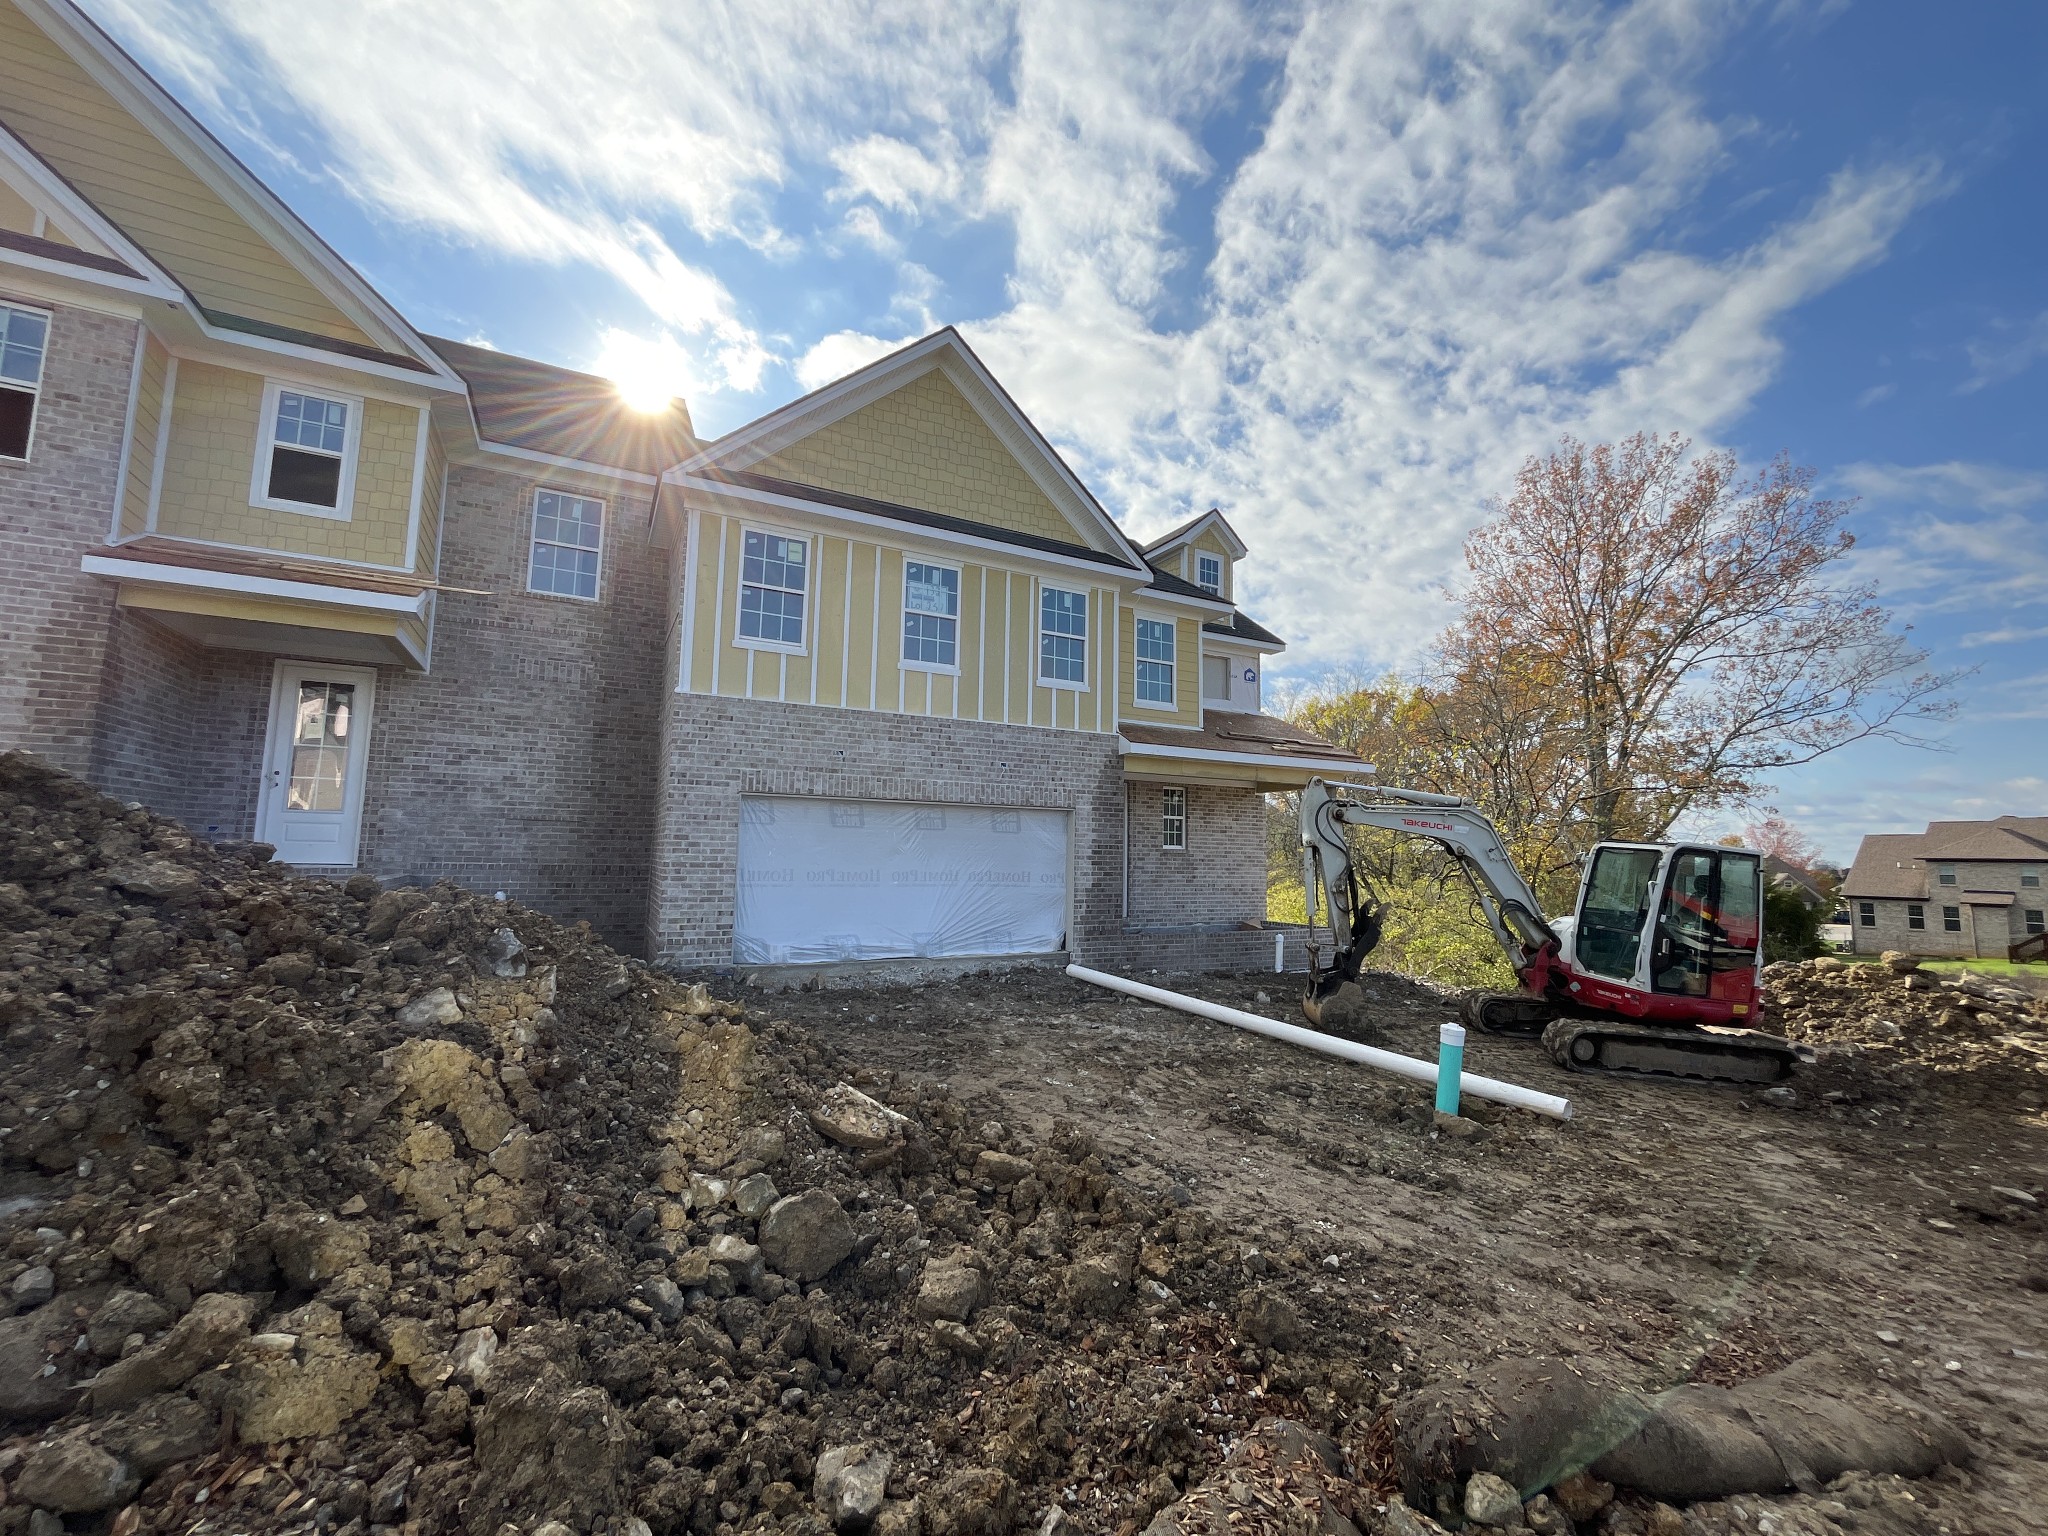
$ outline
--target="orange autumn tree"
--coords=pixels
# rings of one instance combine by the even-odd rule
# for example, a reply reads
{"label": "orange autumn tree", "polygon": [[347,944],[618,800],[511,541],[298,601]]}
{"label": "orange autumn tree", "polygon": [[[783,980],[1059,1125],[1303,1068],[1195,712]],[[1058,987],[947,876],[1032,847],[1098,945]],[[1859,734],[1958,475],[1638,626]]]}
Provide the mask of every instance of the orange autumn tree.
{"label": "orange autumn tree", "polygon": [[1841,564],[1855,542],[1842,523],[1852,504],[1815,497],[1812,472],[1782,457],[1745,479],[1733,455],[1719,450],[1691,457],[1687,440],[1638,434],[1614,445],[1587,445],[1569,437],[1523,466],[1513,491],[1465,544],[1471,579],[1440,649],[1439,693],[1462,700],[1479,742],[1498,753],[1519,739],[1543,757],[1546,804],[1522,809],[1551,823],[1559,847],[1615,838],[1661,838],[1678,818],[1755,799],[1770,774],[1874,736],[1925,745],[1913,728],[1951,712],[1944,693],[1955,675],[1925,671],[1926,655],[1894,627],[1871,585],[1850,579]]}

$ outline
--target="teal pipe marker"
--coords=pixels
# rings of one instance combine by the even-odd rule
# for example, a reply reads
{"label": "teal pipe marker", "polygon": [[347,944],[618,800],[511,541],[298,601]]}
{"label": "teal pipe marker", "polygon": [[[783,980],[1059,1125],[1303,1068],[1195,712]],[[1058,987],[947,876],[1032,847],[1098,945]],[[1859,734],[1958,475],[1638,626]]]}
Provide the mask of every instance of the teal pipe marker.
{"label": "teal pipe marker", "polygon": [[1437,1112],[1453,1116],[1459,1113],[1463,1050],[1466,1036],[1464,1028],[1455,1022],[1441,1024],[1435,1106]]}

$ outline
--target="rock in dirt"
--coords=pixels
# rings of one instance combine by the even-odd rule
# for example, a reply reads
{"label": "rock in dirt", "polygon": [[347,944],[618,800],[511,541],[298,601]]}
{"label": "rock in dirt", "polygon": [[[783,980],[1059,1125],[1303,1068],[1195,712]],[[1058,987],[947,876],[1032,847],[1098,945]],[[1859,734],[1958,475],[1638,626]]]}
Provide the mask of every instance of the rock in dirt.
{"label": "rock in dirt", "polygon": [[15,1499],[61,1514],[94,1513],[116,1508],[134,1494],[141,1482],[135,1472],[117,1457],[91,1443],[82,1432],[75,1431],[30,1452],[11,1488]]}
{"label": "rock in dirt", "polygon": [[221,1434],[218,1415],[190,1397],[166,1394],[148,1399],[134,1408],[102,1423],[98,1432],[102,1444],[146,1479],[174,1463],[198,1457],[217,1445]]}
{"label": "rock in dirt", "polygon": [[55,1294],[56,1280],[54,1272],[48,1265],[38,1264],[23,1271],[14,1281],[11,1288],[12,1299],[16,1310],[32,1309],[50,1301]]}
{"label": "rock in dirt", "polygon": [[908,1118],[844,1083],[839,1083],[827,1091],[809,1117],[813,1126],[821,1134],[842,1145],[861,1150],[880,1150],[902,1139],[910,1124]]}
{"label": "rock in dirt", "polygon": [[1306,1333],[1299,1308],[1288,1298],[1274,1291],[1263,1289],[1252,1294],[1239,1321],[1243,1331],[1259,1345],[1289,1351],[1299,1346]]}
{"label": "rock in dirt", "polygon": [[122,1407],[162,1390],[173,1388],[226,1359],[233,1349],[248,1337],[253,1304],[248,1297],[226,1293],[210,1293],[197,1299],[192,1308],[160,1341],[106,1367],[88,1384],[93,1404],[99,1410]]}
{"label": "rock in dirt", "polygon": [[872,1525],[882,1508],[892,1457],[868,1442],[828,1449],[819,1457],[813,1481],[813,1500],[836,1531],[862,1531]]}
{"label": "rock in dirt", "polygon": [[151,1336],[172,1323],[173,1313],[153,1297],[137,1291],[122,1289],[111,1294],[91,1316],[86,1331],[88,1345],[93,1354],[104,1360],[117,1358],[130,1335]]}
{"label": "rock in dirt", "polygon": [[759,1247],[769,1267],[801,1283],[821,1279],[852,1252],[855,1244],[854,1230],[839,1201],[826,1191],[813,1189],[778,1199],[759,1220]]}
{"label": "rock in dirt", "polygon": [[235,1414],[238,1432],[243,1442],[261,1445],[333,1434],[345,1420],[367,1406],[378,1388],[378,1356],[354,1347],[343,1335],[341,1318],[332,1307],[314,1301],[279,1318],[279,1327],[290,1345],[281,1352],[263,1351],[253,1339],[230,1360],[225,1403]]}
{"label": "rock in dirt", "polygon": [[1115,1315],[1124,1305],[1131,1293],[1132,1261],[1118,1254],[1098,1254],[1077,1259],[1068,1267],[1064,1282],[1065,1296],[1076,1312],[1084,1316],[1107,1317]]}
{"label": "rock in dirt", "polygon": [[1573,1522],[1590,1522],[1615,1499],[1615,1489],[1612,1484],[1601,1480],[1581,1470],[1558,1480],[1551,1487],[1550,1494],[1555,1503]]}
{"label": "rock in dirt", "polygon": [[1467,1480],[1462,1497],[1462,1509],[1467,1520],[1479,1525],[1498,1528],[1507,1528],[1522,1524],[1523,1502],[1518,1492],[1512,1485],[1490,1472],[1476,1472]]}
{"label": "rock in dirt", "polygon": [[927,1261],[915,1304],[916,1315],[928,1321],[947,1320],[965,1324],[980,1305],[986,1293],[986,1281],[981,1271],[969,1263],[964,1253],[956,1253]]}
{"label": "rock in dirt", "polygon": [[924,1497],[924,1536],[1010,1536],[1017,1519],[1017,1494],[1013,1480],[1002,1471],[986,1468],[969,1468],[952,1474],[935,1485]]}

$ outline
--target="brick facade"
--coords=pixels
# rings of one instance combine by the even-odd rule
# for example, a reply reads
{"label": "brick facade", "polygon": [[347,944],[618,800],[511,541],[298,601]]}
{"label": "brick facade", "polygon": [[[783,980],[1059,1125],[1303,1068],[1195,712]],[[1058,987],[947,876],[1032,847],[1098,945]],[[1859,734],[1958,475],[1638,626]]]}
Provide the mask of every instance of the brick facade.
{"label": "brick facade", "polygon": [[1128,784],[1128,852],[1131,873],[1127,923],[1134,928],[1229,926],[1264,919],[1267,863],[1264,796],[1256,790],[1191,784],[1184,787],[1187,799],[1186,849],[1169,851],[1162,845],[1162,785],[1143,782]]}
{"label": "brick facade", "polygon": [[[2034,888],[2015,891],[2012,906],[1989,905],[1970,900],[1972,891],[2011,889],[2015,880],[2009,865],[1996,872],[1998,885],[1983,871],[1973,881],[1959,870],[1958,885],[1952,889],[1930,883],[1931,894],[1925,899],[1849,898],[1852,953],[1875,954],[1891,950],[1931,957],[2004,958],[2009,947],[2027,937],[2027,912],[2048,913],[2048,889]],[[1943,917],[1945,907],[1956,907],[1959,931],[1948,931]],[[1922,908],[1924,928],[1911,927],[1911,906]],[[1864,924],[1864,907],[1871,908],[1872,924]]]}
{"label": "brick facade", "polygon": [[114,608],[112,588],[80,572],[82,555],[103,544],[111,527],[123,454],[137,323],[83,309],[35,303],[52,318],[28,464],[0,463],[0,658],[0,746],[27,745],[63,768],[83,774],[91,769],[101,679]]}

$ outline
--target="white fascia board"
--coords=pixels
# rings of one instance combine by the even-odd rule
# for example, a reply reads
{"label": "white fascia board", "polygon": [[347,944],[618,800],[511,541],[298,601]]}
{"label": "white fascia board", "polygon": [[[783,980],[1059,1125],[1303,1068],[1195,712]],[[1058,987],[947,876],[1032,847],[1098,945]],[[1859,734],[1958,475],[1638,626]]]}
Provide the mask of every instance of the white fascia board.
{"label": "white fascia board", "polygon": [[1220,614],[1229,614],[1235,611],[1233,604],[1221,599],[1174,593],[1148,586],[1140,588],[1136,596],[1137,601],[1189,608]]}
{"label": "white fascia board", "polygon": [[[80,269],[67,266],[48,271],[25,263],[18,266],[1,262],[5,266],[8,296],[14,299],[80,309],[94,313],[139,321],[143,319],[146,307],[143,296],[80,282]],[[0,249],[0,257],[14,254]]]}
{"label": "white fascia board", "polygon": [[356,324],[371,335],[382,331],[396,346],[414,354],[440,378],[460,388],[460,381],[408,321],[88,16],[71,0],[14,0],[29,16],[105,89],[150,127],[157,138]]}
{"label": "white fascia board", "polygon": [[1287,649],[1286,643],[1277,641],[1269,642],[1228,634],[1220,634],[1204,628],[1203,639],[1205,645],[1224,646],[1266,654],[1277,654]]}
{"label": "white fascia board", "polygon": [[1212,749],[1161,746],[1135,743],[1119,736],[1120,750],[1122,756],[1151,756],[1177,760],[1257,767],[1287,768],[1291,770],[1316,772],[1326,768],[1352,772],[1371,772],[1371,765],[1351,761],[1333,762],[1327,759],[1272,755],[1242,754]]}
{"label": "white fascia board", "polygon": [[[235,354],[253,350],[358,378],[366,376],[389,382],[411,385],[415,391],[467,395],[466,385],[458,378],[452,379],[440,373],[428,373],[307,344],[286,341],[241,330],[212,325],[194,303],[183,310],[202,340],[214,345],[213,357],[201,356],[187,339],[178,345],[180,353],[203,360],[222,360],[226,365],[249,369],[250,359]],[[417,403],[418,395],[396,396],[385,394],[378,398],[403,400],[407,405]]]}
{"label": "white fascia board", "polygon": [[485,438],[479,433],[476,438],[477,451],[574,471],[614,481],[651,488],[660,483],[660,477],[650,474],[501,443]]}
{"label": "white fascia board", "polygon": [[[116,274],[92,272],[93,279],[171,302],[184,302],[186,295],[176,280],[2,123],[0,123],[0,180],[12,185],[29,203],[53,206],[63,221],[102,244],[105,254],[120,260],[140,275],[139,281]],[[11,258],[24,258],[27,253],[3,252]]]}
{"label": "white fascia board", "polygon": [[82,572],[119,581],[219,591],[404,614],[417,617],[423,615],[427,594],[423,592],[412,597],[301,581],[229,573],[88,554],[81,561]]}
{"label": "white fascia board", "polygon": [[1094,573],[1105,585],[1137,581],[1139,573],[1121,568],[979,536],[892,519],[832,505],[693,476],[678,479],[674,470],[665,479],[689,492],[769,506],[815,518],[886,530],[900,539],[923,539],[1001,554],[1011,564],[1039,563]]}
{"label": "white fascia board", "polygon": [[68,282],[129,294],[139,298],[163,299],[167,297],[154,282],[147,278],[136,278],[0,245],[0,264]]}

